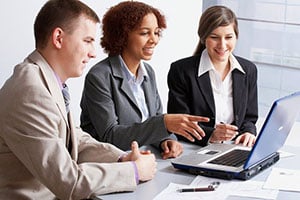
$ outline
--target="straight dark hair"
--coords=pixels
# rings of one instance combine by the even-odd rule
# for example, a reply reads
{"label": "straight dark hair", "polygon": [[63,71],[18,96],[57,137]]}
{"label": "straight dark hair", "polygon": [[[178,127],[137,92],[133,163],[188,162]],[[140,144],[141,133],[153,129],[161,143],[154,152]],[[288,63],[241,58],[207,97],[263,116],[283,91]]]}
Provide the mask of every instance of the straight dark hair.
{"label": "straight dark hair", "polygon": [[236,16],[233,11],[228,8],[224,6],[221,6],[217,5],[219,6],[214,6],[210,7],[204,11],[200,19],[198,29],[199,42],[194,53],[194,55],[198,55],[202,53],[202,51],[206,48],[205,43],[205,42],[207,38],[212,32],[214,30],[220,26],[227,26],[231,24],[233,24],[234,31],[236,35],[237,39],[239,33],[238,28],[238,24]]}

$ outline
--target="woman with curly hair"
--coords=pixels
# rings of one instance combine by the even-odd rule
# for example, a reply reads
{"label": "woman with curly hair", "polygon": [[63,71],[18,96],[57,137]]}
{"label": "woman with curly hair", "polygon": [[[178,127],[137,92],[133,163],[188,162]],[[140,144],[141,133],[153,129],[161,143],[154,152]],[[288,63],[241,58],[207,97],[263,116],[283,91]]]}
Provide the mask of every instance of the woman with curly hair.
{"label": "woman with curly hair", "polygon": [[161,37],[162,30],[166,28],[166,21],[164,15],[157,9],[147,4],[135,1],[126,1],[118,4],[110,8],[105,14],[103,18],[102,25],[103,35],[101,39],[101,44],[108,56],[107,58],[101,61],[91,68],[86,77],[81,104],[82,111],[81,116],[81,127],[88,132],[99,141],[108,142],[113,144],[124,150],[129,150],[131,142],[135,140],[141,145],[150,144],[154,145],[161,150],[163,159],[176,157],[182,153],[183,149],[182,145],[177,141],[176,137],[173,133],[183,136],[190,140],[200,139],[204,136],[203,131],[196,123],[200,121],[208,121],[208,118],[183,114],[162,114],[162,104],[158,92],[153,68],[147,63],[141,60],[150,60]]}

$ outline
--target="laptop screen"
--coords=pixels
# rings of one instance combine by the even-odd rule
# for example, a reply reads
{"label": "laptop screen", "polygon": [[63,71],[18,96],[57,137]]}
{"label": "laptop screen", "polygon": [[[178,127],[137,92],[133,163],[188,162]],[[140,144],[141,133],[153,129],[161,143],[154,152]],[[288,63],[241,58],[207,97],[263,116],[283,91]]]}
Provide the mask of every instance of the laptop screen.
{"label": "laptop screen", "polygon": [[269,156],[275,152],[276,152],[283,146],[286,139],[298,115],[300,108],[300,92],[298,92],[279,99],[274,102],[264,123],[258,136],[252,151],[250,155],[245,163],[244,168],[247,168],[255,164]]}

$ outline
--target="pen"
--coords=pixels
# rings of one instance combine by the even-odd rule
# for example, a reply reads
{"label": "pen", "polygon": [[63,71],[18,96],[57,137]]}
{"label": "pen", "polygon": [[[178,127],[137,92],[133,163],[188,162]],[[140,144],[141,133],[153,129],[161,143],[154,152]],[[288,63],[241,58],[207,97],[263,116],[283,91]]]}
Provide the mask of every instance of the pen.
{"label": "pen", "polygon": [[206,187],[200,188],[186,188],[176,190],[179,192],[201,192],[210,191],[214,191],[215,189],[214,187],[210,186]]}

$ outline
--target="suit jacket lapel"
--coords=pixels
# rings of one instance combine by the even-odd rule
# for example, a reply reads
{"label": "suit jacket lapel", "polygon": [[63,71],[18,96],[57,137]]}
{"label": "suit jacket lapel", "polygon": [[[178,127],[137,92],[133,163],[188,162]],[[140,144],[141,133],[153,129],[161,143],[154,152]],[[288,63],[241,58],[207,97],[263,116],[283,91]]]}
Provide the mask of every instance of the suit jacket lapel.
{"label": "suit jacket lapel", "polygon": [[52,69],[40,54],[36,51],[34,51],[28,58],[38,65],[40,68],[42,73],[45,80],[45,85],[47,86],[50,93],[56,102],[59,109],[62,114],[66,124],[69,124],[68,121],[65,105],[65,104],[60,86],[59,85],[54,73]]}
{"label": "suit jacket lapel", "polygon": [[[215,107],[213,94],[212,89],[210,82],[209,74],[207,71],[206,73],[200,76],[201,77],[196,77],[196,79],[198,81],[198,85],[202,94],[204,97],[207,103],[213,114],[215,114]],[[196,71],[196,76],[197,76],[198,73]]]}
{"label": "suit jacket lapel", "polygon": [[245,82],[245,75],[239,71],[238,70],[234,70],[232,73],[233,95],[233,102],[234,116],[236,123],[239,121],[239,116],[238,118],[241,108],[243,108],[245,105],[246,107],[245,98],[245,94],[247,91],[246,85]]}
{"label": "suit jacket lapel", "polygon": [[153,116],[156,115],[156,109],[153,108],[156,108],[155,102],[156,104],[156,97],[155,99],[156,95],[155,95],[154,99],[153,96],[155,93],[156,92],[151,90],[151,85],[149,84],[151,84],[148,79],[149,78],[145,78],[143,82],[142,86],[144,90],[145,95],[146,105],[148,106],[149,116]]}
{"label": "suit jacket lapel", "polygon": [[71,133],[69,137],[70,137],[68,142],[70,143],[67,145],[72,145],[72,147],[70,153],[72,158],[76,161],[78,160],[78,148],[73,148],[75,147],[79,146],[78,145],[76,137],[76,128],[73,123],[73,119],[72,117],[71,110],[68,114],[70,129],[70,133]]}
{"label": "suit jacket lapel", "polygon": [[125,80],[124,79],[121,63],[121,61],[118,56],[113,56],[115,57],[109,57],[112,70],[112,72],[113,76],[119,78],[121,83],[121,88],[120,88],[132,103],[136,106],[137,110],[139,110],[138,107],[138,105],[131,89],[127,81]]}
{"label": "suit jacket lapel", "polygon": [[73,145],[72,149],[70,153],[72,158],[77,161],[77,151],[78,151],[76,147],[77,146],[77,142],[75,132],[75,128],[72,122],[71,113],[67,114],[64,101],[62,92],[56,77],[52,69],[40,54],[36,51],[34,51],[28,58],[33,61],[33,63],[37,64],[40,68],[43,75],[44,81],[45,79],[45,84],[56,103],[60,111],[67,126],[67,132],[66,139],[67,144],[71,141]]}

